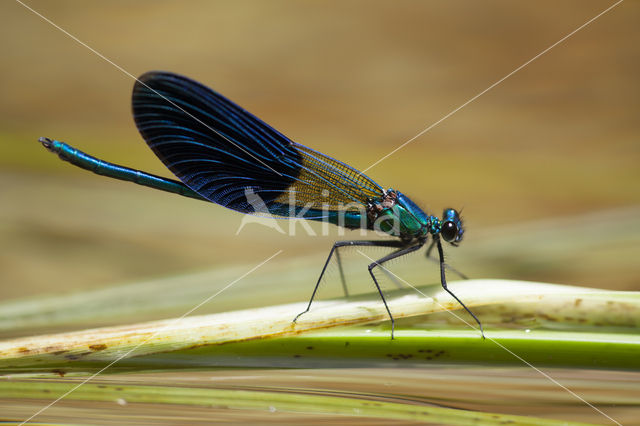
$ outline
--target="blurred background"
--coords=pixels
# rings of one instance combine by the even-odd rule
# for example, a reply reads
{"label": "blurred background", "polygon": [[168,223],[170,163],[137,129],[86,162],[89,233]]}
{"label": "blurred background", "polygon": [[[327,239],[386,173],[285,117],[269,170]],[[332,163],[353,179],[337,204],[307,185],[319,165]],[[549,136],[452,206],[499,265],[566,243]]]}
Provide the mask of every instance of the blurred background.
{"label": "blurred background", "polygon": [[[134,2],[28,1],[30,6],[136,77],[149,70],[167,70],[189,76],[222,93],[295,140],[363,170],[605,9],[611,3],[595,1],[517,3],[501,1],[478,2],[350,1],[335,2],[253,1],[142,1]],[[640,291],[640,166],[639,3],[626,1],[367,172],[383,186],[399,189],[437,216],[444,207],[462,208],[467,231],[461,247],[447,250],[449,261],[474,278],[510,278]],[[282,249],[277,261],[295,265],[298,256],[316,259],[318,271],[333,241],[346,238],[333,227],[329,236],[308,236],[300,225],[294,237],[251,223],[236,235],[242,216],[225,208],[99,177],[60,161],[36,141],[42,135],[62,140],[102,159],[169,177],[169,173],[140,138],[130,113],[131,78],[15,1],[0,4],[0,300],[67,293],[235,265],[253,266]],[[416,256],[398,263],[400,271],[408,264],[425,269],[424,282],[438,282],[437,269]],[[308,297],[313,281],[298,288],[301,299]]]}
{"label": "blurred background", "polygon": [[[36,142],[41,135],[56,138],[107,161],[170,176],[139,135],[131,118],[130,101],[133,79],[15,1],[0,2],[0,338],[180,315],[281,249],[282,254],[199,309],[195,314],[306,300],[334,240],[365,237],[331,228],[329,236],[309,236],[299,224],[293,237],[250,222],[236,235],[243,216],[221,207],[101,177],[63,163]],[[27,1],[28,5],[134,76],[156,69],[187,75],[217,90],[295,140],[363,170],[613,4],[601,1],[528,2],[304,1]],[[381,185],[402,191],[434,215],[446,207],[462,208],[467,232],[462,246],[445,250],[450,263],[473,278],[506,278],[624,290],[640,290],[640,31],[640,2],[624,2],[367,172]],[[401,401],[603,423],[605,418],[531,369],[425,368],[410,369],[256,370],[141,376],[130,380],[224,388],[305,389]],[[37,419],[74,423],[80,418],[114,425],[140,418],[177,425],[195,421],[199,412],[189,407],[100,404],[62,401]],[[550,374],[622,422],[638,418],[625,403],[611,406],[613,388],[623,400],[638,377],[630,373],[554,370]],[[392,264],[393,271],[416,286],[438,283],[438,267],[415,254]],[[345,252],[349,284],[365,292],[373,291],[362,256]],[[0,400],[4,415],[24,419],[43,407],[44,401]],[[339,274],[331,267],[320,297],[340,296]],[[206,408],[199,419],[208,425],[213,412],[239,422],[238,411]],[[124,381],[128,377],[103,375],[99,380]],[[260,414],[260,421],[284,419]],[[340,425],[348,421],[344,416],[331,418]],[[384,250],[373,251],[368,256],[385,255]],[[256,412],[243,413],[255,421]]]}

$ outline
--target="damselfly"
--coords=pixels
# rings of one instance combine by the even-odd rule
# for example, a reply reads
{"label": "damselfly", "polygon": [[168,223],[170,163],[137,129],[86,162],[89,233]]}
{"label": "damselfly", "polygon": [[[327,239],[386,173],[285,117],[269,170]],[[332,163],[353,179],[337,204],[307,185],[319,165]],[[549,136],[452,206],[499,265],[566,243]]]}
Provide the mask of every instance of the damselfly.
{"label": "damselfly", "polygon": [[[441,286],[472,316],[482,329],[480,321],[447,287],[442,239],[456,247],[463,238],[463,223],[457,211],[450,208],[444,210],[442,219],[427,214],[405,195],[395,189],[385,189],[359,171],[343,163],[291,140],[256,117],[221,95],[193,80],[169,72],[150,72],[141,76],[135,83],[132,100],[134,120],[141,134],[149,146],[161,160],[180,180],[173,180],[100,160],[61,142],[47,138],[40,138],[40,143],[66,161],[98,174],[213,203],[247,214],[264,213],[285,218],[298,217],[318,221],[324,221],[352,229],[363,228],[376,230],[397,238],[393,240],[362,241],[358,240],[336,242],[329,253],[306,309],[294,319],[309,311],[325,271],[334,253],[344,246],[376,246],[394,248],[393,252],[370,264],[368,270],[391,320],[393,337],[395,322],[374,272],[375,268],[391,260],[415,251],[424,246],[430,235],[432,241],[427,251],[428,257],[435,246],[439,257]],[[259,197],[263,211],[258,211],[249,198]]]}

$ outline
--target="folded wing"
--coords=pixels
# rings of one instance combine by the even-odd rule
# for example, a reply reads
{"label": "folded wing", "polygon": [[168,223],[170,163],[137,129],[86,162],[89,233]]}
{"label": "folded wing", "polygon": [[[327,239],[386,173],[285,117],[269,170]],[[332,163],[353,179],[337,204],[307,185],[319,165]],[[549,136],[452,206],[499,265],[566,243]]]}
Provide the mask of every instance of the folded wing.
{"label": "folded wing", "polygon": [[140,77],[134,87],[132,103],[135,122],[145,141],[166,166],[186,185],[210,201],[243,213],[255,213],[257,204],[253,201],[257,195],[271,214],[287,217],[304,208],[308,208],[307,218],[317,218],[321,211],[337,211],[353,208],[354,204],[365,204],[367,199],[379,197],[383,189],[373,181],[353,168],[332,158],[294,142],[253,115],[207,87],[186,77],[164,72],[149,72]]}

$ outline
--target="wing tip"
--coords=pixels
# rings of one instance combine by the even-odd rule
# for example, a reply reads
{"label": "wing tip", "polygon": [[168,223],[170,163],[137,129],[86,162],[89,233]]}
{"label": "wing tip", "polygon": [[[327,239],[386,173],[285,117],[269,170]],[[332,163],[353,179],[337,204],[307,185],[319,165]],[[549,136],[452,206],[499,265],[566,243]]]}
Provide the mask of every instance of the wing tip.
{"label": "wing tip", "polygon": [[148,83],[161,77],[165,77],[173,75],[175,76],[175,74],[170,72],[158,70],[151,70],[153,71],[148,71],[139,76],[136,80],[135,87],[143,86],[148,86]]}

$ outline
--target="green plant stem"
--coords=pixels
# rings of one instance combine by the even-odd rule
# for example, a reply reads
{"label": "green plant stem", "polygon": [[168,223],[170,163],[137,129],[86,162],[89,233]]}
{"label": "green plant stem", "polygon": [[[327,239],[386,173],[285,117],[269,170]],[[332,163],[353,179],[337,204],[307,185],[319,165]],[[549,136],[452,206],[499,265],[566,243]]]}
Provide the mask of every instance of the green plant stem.
{"label": "green plant stem", "polygon": [[345,416],[394,420],[403,420],[455,425],[511,423],[522,425],[576,425],[585,423],[570,423],[556,420],[437,407],[423,404],[386,402],[353,394],[345,396],[307,394],[296,391],[274,392],[219,389],[129,385],[85,384],[76,388],[76,383],[65,383],[33,381],[0,381],[0,397],[7,398],[55,399],[68,393],[64,399],[76,400],[118,402],[122,404],[138,403],[173,404],[229,409],[253,409],[272,413],[279,412],[291,412],[341,415]]}

